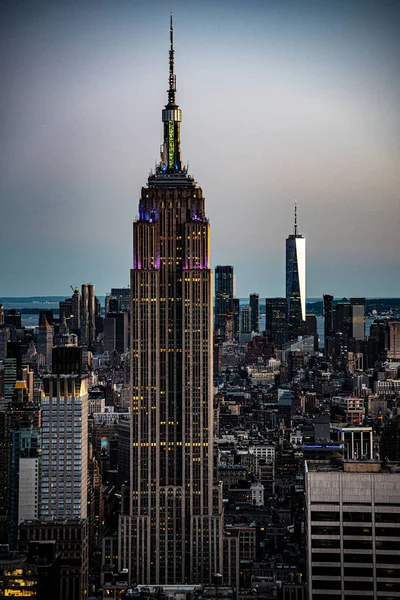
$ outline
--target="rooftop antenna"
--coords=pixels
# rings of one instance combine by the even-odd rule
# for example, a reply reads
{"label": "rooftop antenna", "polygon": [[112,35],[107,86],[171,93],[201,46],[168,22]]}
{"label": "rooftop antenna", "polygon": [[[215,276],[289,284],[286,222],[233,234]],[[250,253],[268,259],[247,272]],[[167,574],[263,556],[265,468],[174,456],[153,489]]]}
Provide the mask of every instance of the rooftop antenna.
{"label": "rooftop antenna", "polygon": [[176,82],[176,78],[174,72],[174,60],[173,37],[173,27],[172,12],[170,15],[170,39],[169,62],[169,83],[168,100],[169,104],[175,105]]}
{"label": "rooftop antenna", "polygon": [[297,201],[295,198],[294,216],[294,234],[296,238],[297,236]]}

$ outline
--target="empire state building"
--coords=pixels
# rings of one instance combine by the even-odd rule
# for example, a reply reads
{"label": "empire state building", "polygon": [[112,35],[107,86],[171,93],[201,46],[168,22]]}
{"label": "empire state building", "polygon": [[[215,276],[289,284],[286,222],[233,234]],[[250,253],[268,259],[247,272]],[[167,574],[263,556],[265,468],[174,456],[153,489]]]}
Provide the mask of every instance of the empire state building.
{"label": "empire state building", "polygon": [[139,203],[139,216],[133,227],[133,267],[131,271],[131,387],[132,391],[131,468],[129,505],[120,518],[119,553],[120,567],[129,569],[131,583],[150,584],[209,583],[222,568],[222,530],[223,524],[221,486],[214,483],[212,337],[212,273],[210,269],[210,225],[205,213],[205,200],[203,193],[182,163],[180,143],[181,111],[176,103],[176,80],[174,72],[173,30],[171,17],[170,34],[168,102],[162,112],[164,135],[160,163],[141,192]]}

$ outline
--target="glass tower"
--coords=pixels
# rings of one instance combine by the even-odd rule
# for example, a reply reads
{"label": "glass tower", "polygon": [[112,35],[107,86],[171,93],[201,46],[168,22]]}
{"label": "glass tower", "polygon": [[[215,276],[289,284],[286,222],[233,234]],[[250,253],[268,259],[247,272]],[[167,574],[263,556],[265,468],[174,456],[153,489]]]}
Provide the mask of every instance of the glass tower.
{"label": "glass tower", "polygon": [[306,319],[306,241],[304,237],[297,233],[297,205],[295,205],[294,234],[290,234],[286,240],[286,296],[288,304],[288,316],[289,324],[294,325]]}
{"label": "glass tower", "polygon": [[213,438],[212,273],[210,267],[210,225],[205,213],[205,200],[202,191],[182,164],[180,146],[181,111],[175,101],[176,85],[174,70],[173,34],[171,17],[170,35],[168,103],[162,112],[164,127],[164,142],[161,148],[161,161],[141,192],[138,220],[134,223],[133,266],[131,273],[131,326],[132,452],[129,503],[120,518],[119,555],[120,567],[129,569],[131,583],[148,584],[209,583],[222,568],[222,499],[220,486],[214,483]]}
{"label": "glass tower", "polygon": [[233,266],[226,265],[224,266],[218,265],[215,269],[215,332],[219,340],[224,341],[226,340],[226,327],[228,316],[233,313],[234,281]]}

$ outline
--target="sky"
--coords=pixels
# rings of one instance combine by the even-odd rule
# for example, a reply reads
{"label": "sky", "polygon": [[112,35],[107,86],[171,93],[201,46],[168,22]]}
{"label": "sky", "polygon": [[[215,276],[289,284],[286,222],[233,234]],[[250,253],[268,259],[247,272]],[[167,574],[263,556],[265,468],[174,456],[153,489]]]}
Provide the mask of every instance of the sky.
{"label": "sky", "polygon": [[99,296],[128,284],[132,262],[132,223],[137,216],[140,191],[159,156],[162,133],[161,111],[167,100],[169,28],[169,12],[174,14],[175,65],[178,103],[183,112],[181,149],[184,161],[205,194],[211,227],[212,264],[234,264],[238,297],[257,291],[261,296],[285,295],[285,237],[293,231],[294,199],[298,201],[298,228],[307,239],[307,296],[400,296],[400,3],[396,0],[201,0],[140,1],[130,0],[40,1],[0,0],[0,296],[70,295],[70,286],[92,281]]}

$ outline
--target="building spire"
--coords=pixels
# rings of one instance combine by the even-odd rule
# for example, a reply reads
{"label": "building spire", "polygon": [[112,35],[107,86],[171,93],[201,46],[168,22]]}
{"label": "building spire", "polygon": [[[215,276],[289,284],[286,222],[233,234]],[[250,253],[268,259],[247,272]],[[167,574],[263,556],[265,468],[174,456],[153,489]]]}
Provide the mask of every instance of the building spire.
{"label": "building spire", "polygon": [[176,83],[176,77],[174,73],[174,59],[173,36],[173,27],[172,12],[170,15],[170,39],[169,62],[169,80],[168,101],[168,105],[175,105]]}
{"label": "building spire", "polygon": [[296,238],[297,236],[297,201],[295,198],[294,215],[294,234]]}
{"label": "building spire", "polygon": [[162,113],[162,120],[164,124],[164,142],[161,148],[161,156],[160,169],[169,173],[182,171],[182,163],[180,147],[180,125],[182,117],[181,111],[176,103],[176,77],[174,71],[173,23],[171,12],[170,19],[170,39],[169,62],[169,78],[168,101]]}

